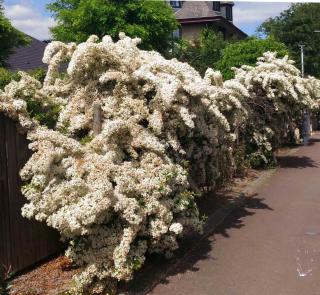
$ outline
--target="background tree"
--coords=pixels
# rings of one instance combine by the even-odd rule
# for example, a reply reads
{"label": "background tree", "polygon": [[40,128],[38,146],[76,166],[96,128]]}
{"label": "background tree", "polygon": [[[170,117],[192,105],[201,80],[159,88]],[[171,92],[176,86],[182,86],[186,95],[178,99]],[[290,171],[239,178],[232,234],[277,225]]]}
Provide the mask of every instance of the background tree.
{"label": "background tree", "polygon": [[261,25],[258,31],[269,36],[273,36],[279,41],[284,42],[289,49],[292,58],[297,61],[297,65],[300,66],[300,51],[298,45],[302,44],[306,45],[305,50],[305,73],[319,77],[320,77],[320,34],[314,33],[315,30],[320,30],[320,5],[317,3],[305,3],[301,4],[294,4],[288,9],[282,12],[280,16],[272,18],[270,18]]}
{"label": "background tree", "polygon": [[11,82],[13,80],[14,80],[18,81],[20,77],[19,76],[18,74],[11,71],[3,67],[0,67],[0,90],[3,90],[5,86]]}
{"label": "background tree", "polygon": [[198,39],[190,41],[181,39],[176,41],[172,51],[169,57],[174,57],[183,62],[187,62],[191,65],[203,75],[208,67],[213,67],[214,63],[221,58],[222,50],[228,45],[228,41],[224,40],[222,33],[217,32],[213,29],[209,28],[205,28],[200,34]]}
{"label": "background tree", "polygon": [[289,53],[286,47],[283,43],[277,41],[272,37],[265,39],[260,39],[253,37],[248,39],[243,40],[233,43],[229,44],[226,48],[222,50],[221,58],[215,62],[214,67],[222,72],[225,79],[230,79],[234,77],[234,71],[230,68],[235,67],[239,67],[243,65],[250,65],[254,66],[257,62],[257,58],[263,56],[263,53],[269,51],[278,51],[278,57],[281,57]]}
{"label": "background tree", "polygon": [[172,9],[163,1],[131,0],[56,0],[47,6],[59,24],[51,28],[54,39],[66,42],[74,41],[79,42],[85,41],[90,35],[94,34],[100,37],[105,35],[109,35],[116,39],[118,38],[118,33],[123,32],[132,37],[140,37],[142,41],[141,47],[145,49],[154,49],[163,52],[170,46],[172,32],[178,28],[178,24],[174,16]]}
{"label": "background tree", "polygon": [[13,48],[28,44],[29,40],[29,38],[24,34],[13,27],[10,22],[4,15],[3,1],[0,1],[0,66],[4,66],[5,65],[5,61],[8,56],[12,51]]}

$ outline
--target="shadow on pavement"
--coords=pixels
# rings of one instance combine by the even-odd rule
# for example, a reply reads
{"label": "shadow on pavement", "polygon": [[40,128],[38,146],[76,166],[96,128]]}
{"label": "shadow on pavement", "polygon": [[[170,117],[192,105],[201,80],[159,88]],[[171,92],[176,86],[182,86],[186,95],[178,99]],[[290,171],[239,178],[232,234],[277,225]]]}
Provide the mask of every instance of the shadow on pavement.
{"label": "shadow on pavement", "polygon": [[318,138],[310,138],[309,141],[308,145],[315,145],[316,143],[320,142],[320,139]]}
{"label": "shadow on pavement", "polygon": [[255,209],[268,210],[273,211],[273,209],[266,204],[264,203],[264,199],[260,198],[258,198],[256,194],[255,196],[246,198],[244,204],[240,207],[235,209],[224,221],[215,231],[215,234],[220,234],[224,236],[225,237],[230,237],[229,233],[228,235],[228,230],[232,228],[236,228],[238,229],[242,228],[245,224],[243,223],[242,219],[247,216],[251,216],[255,214],[255,212],[250,210],[251,209]]}
{"label": "shadow on pavement", "polygon": [[[256,195],[244,198],[241,206],[233,209],[232,214],[228,214],[222,222],[218,225],[213,223],[211,232],[210,230],[202,236],[198,234],[194,234],[180,242],[180,249],[176,251],[174,259],[166,260],[163,255],[149,255],[146,263],[140,271],[136,273],[135,278],[128,283],[120,284],[120,294],[141,295],[151,291],[158,283],[165,284],[169,282],[168,277],[184,273],[190,271],[195,273],[199,269],[195,266],[198,261],[209,259],[209,254],[214,244],[214,234],[220,234],[226,237],[229,237],[228,231],[233,228],[241,228],[245,225],[243,221],[243,217],[255,215],[255,212],[251,209],[274,210],[264,203],[264,199],[260,198]],[[225,208],[233,206],[234,198],[224,196],[223,205]],[[202,204],[201,208],[209,208],[208,204]]]}
{"label": "shadow on pavement", "polygon": [[292,155],[294,156],[281,156],[277,157],[277,159],[281,168],[293,168],[300,169],[309,167],[318,168],[319,168],[319,164],[310,158],[305,156],[296,156]]}

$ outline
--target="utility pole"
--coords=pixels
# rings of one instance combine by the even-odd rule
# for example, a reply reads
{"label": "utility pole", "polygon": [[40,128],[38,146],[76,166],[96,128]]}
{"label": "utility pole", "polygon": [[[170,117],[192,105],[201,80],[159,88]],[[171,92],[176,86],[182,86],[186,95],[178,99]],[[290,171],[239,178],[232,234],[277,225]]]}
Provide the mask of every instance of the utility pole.
{"label": "utility pole", "polygon": [[[318,111],[317,114],[317,130],[320,130],[320,114]],[[320,33],[320,30],[314,30],[314,33]]]}
{"label": "utility pole", "polygon": [[297,45],[300,47],[301,57],[301,75],[303,79],[304,76],[304,46],[306,45]]}
{"label": "utility pole", "polygon": [[[308,145],[309,140],[310,136],[310,118],[309,114],[308,109],[304,109],[303,112],[303,142],[305,146]],[[301,77],[304,78],[304,45],[300,44],[302,45],[299,45],[301,54]]]}

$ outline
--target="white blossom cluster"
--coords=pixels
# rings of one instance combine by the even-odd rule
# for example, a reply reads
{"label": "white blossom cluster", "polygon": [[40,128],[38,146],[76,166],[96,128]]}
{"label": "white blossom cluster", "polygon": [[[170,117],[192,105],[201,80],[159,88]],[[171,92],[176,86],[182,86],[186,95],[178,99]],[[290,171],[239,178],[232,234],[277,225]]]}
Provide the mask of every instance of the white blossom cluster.
{"label": "white blossom cluster", "polygon": [[277,58],[277,52],[265,52],[254,67],[248,66],[244,66],[235,69],[235,80],[244,85],[251,95],[262,95],[258,92],[263,90],[263,94],[266,99],[272,100],[277,111],[286,110],[288,106],[301,109],[301,107],[313,108],[317,105],[315,100],[320,98],[319,89],[319,80],[312,77],[310,78],[302,78],[298,69],[293,65],[294,61],[288,59],[288,55],[282,58]]}
{"label": "white blossom cluster", "polygon": [[27,74],[23,72],[19,72],[21,78],[19,82],[13,81],[8,84],[5,88],[4,92],[0,90],[0,113],[3,113],[12,119],[19,122],[23,128],[28,129],[34,128],[39,125],[31,119],[27,111],[27,104],[24,98],[31,96],[35,96],[35,94],[41,87],[41,83]]}
{"label": "white blossom cluster", "polygon": [[304,109],[313,110],[319,108],[320,92],[320,81],[312,77],[302,78],[299,70],[294,66],[294,62],[286,56],[282,58],[277,58],[275,52],[266,52],[262,57],[258,59],[256,66],[244,66],[235,69],[235,76],[234,80],[243,85],[249,93],[242,102],[243,106],[247,111],[248,115],[248,119],[241,129],[242,139],[248,143],[253,149],[248,156],[254,159],[259,159],[266,164],[272,159],[272,151],[282,144],[290,142],[293,136],[295,128],[301,127],[303,118],[302,113]]}
{"label": "white blossom cluster", "polygon": [[[24,183],[23,192],[28,201],[22,210],[24,216],[43,221],[60,232],[62,237],[71,242],[66,254],[76,263],[83,266],[83,272],[76,277],[77,292],[87,291],[91,294],[112,289],[116,281],[131,279],[133,272],[143,264],[147,252],[162,252],[169,256],[178,246],[177,239],[192,229],[202,230],[195,198],[202,187],[212,187],[229,176],[234,166],[233,151],[247,128],[252,128],[251,139],[266,145],[268,150],[273,148],[265,134],[273,134],[272,126],[263,126],[255,119],[251,121],[255,101],[271,101],[275,110],[311,108],[320,94],[319,81],[313,78],[303,79],[288,59],[277,59],[274,54],[266,53],[255,67],[243,67],[237,70],[235,79],[224,82],[220,73],[208,68],[204,78],[188,64],[174,60],[166,60],[157,52],[140,50],[137,46],[139,39],[132,39],[121,33],[119,42],[114,42],[108,35],[100,41],[93,35],[85,42],[78,45],[53,42],[47,46],[43,60],[50,66],[43,85],[23,72],[20,82],[11,82],[0,95],[0,111],[18,122],[27,132],[33,154],[20,173]],[[41,103],[45,109],[58,104],[61,111],[55,127],[50,129],[40,123],[29,113],[27,104],[30,99]],[[102,119],[101,133],[93,134],[94,109],[97,105],[101,107]],[[59,79],[59,69],[69,60],[66,77]]]}

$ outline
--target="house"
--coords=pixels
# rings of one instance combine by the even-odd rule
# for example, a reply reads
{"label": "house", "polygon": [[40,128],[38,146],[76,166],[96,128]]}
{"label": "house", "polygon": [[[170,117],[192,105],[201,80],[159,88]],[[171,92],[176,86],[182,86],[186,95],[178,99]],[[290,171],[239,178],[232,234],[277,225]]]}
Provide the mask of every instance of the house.
{"label": "house", "polygon": [[9,70],[16,71],[20,70],[25,71],[36,69],[39,68],[47,69],[47,65],[42,62],[42,59],[47,43],[38,40],[30,36],[27,36],[31,39],[31,43],[29,45],[15,48],[6,61],[7,66]]}
{"label": "house", "polygon": [[243,39],[247,37],[246,34],[233,24],[233,9],[234,3],[229,1],[167,1],[171,6],[175,12],[176,19],[177,19],[181,26],[179,30],[173,33],[176,37],[180,37],[191,40],[197,38],[202,30],[207,27],[211,27],[214,28],[222,33],[225,39],[235,38],[239,39]]}

